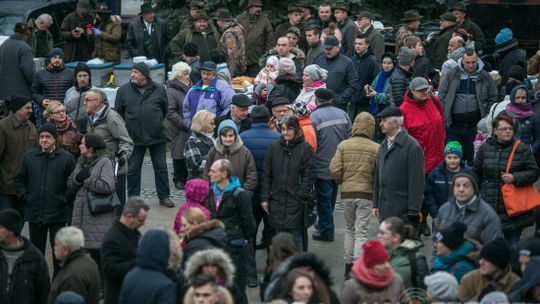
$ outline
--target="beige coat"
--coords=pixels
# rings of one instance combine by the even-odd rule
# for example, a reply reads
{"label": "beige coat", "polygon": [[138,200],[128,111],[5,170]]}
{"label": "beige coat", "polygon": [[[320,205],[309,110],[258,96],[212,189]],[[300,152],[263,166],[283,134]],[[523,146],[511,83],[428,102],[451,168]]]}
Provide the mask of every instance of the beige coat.
{"label": "beige coat", "polygon": [[107,62],[111,62],[117,64],[119,64],[121,60],[120,52],[121,48],[122,26],[120,16],[115,15],[110,17],[111,18],[110,22],[99,28],[102,30],[100,37],[96,37],[93,35],[89,35],[90,41],[94,44],[94,48],[92,54],[92,58],[98,57],[103,59]]}
{"label": "beige coat", "polygon": [[[478,301],[478,298],[484,288],[488,286],[490,281],[486,278],[481,275],[479,270],[477,269],[473,271],[468,273],[463,277],[460,285],[459,294],[459,299],[464,302],[473,301]],[[508,268],[508,272],[499,280],[496,283],[496,290],[508,294],[511,290],[515,283],[519,282],[519,277],[515,274]]]}
{"label": "beige coat", "polygon": [[[534,75],[539,73],[540,71],[540,50],[536,52],[536,54],[531,57],[528,62],[527,73],[529,75]],[[536,84],[534,90],[536,91],[540,91],[540,79],[539,79]]]}

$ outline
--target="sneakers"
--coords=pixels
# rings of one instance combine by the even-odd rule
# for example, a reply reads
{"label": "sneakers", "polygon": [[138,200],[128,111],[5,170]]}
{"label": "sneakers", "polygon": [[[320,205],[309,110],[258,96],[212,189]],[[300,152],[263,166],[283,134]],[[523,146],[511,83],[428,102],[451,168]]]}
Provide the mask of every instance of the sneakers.
{"label": "sneakers", "polygon": [[173,202],[168,198],[164,198],[159,200],[159,204],[164,207],[170,208],[174,208],[175,206]]}
{"label": "sneakers", "polygon": [[329,242],[333,242],[334,240],[334,236],[325,236],[319,233],[320,232],[316,232],[312,234],[312,236],[313,240],[320,241]]}

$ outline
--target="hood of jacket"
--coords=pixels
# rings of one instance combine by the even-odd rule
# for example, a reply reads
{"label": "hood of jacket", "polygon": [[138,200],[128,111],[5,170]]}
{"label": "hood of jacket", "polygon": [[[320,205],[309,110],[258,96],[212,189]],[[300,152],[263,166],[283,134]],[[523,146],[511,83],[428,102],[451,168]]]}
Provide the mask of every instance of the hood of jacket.
{"label": "hood of jacket", "polygon": [[447,269],[456,263],[465,260],[470,260],[471,264],[473,262],[470,258],[469,254],[476,251],[475,247],[470,241],[465,241],[460,247],[453,251],[449,254],[445,256],[439,256],[435,257],[434,265],[438,269]]}
{"label": "hood of jacket", "polygon": [[167,234],[164,230],[152,229],[145,233],[139,245],[138,252],[138,266],[144,269],[153,270],[165,274],[167,269],[169,254],[169,239]]}
{"label": "hood of jacket", "polygon": [[204,233],[215,230],[224,229],[226,229],[224,225],[220,220],[216,219],[212,219],[212,220],[199,224],[189,229],[189,230],[186,234],[187,239],[192,239],[199,236]]}
{"label": "hood of jacket", "polygon": [[396,250],[397,251],[399,251],[403,249],[416,251],[421,249],[424,245],[422,241],[421,240],[407,239],[405,240],[404,240]]}
{"label": "hood of jacket", "polygon": [[60,293],[57,298],[56,300],[56,304],[84,304],[85,302],[83,297],[77,293],[76,293],[72,291],[63,291],[65,292]]}
{"label": "hood of jacket", "polygon": [[169,87],[177,89],[185,93],[186,95],[189,90],[190,86],[181,82],[177,79],[172,79],[168,84]]}
{"label": "hood of jacket", "polygon": [[189,259],[186,264],[186,268],[184,273],[186,278],[189,280],[193,278],[196,275],[201,273],[203,265],[214,265],[221,269],[221,270],[225,276],[224,280],[226,281],[226,286],[232,286],[235,272],[235,268],[231,259],[223,250],[219,249],[209,249],[197,252],[191,257]]}
{"label": "hood of jacket", "polygon": [[221,192],[231,192],[235,190],[236,188],[241,187],[240,181],[238,177],[234,176],[233,176],[231,177],[230,178],[230,183],[225,189],[221,190],[219,188],[217,185],[217,183],[215,183],[212,185],[212,189],[215,195],[216,195]]}
{"label": "hood of jacket", "polygon": [[540,269],[540,256],[536,256],[531,258],[527,264],[527,266],[519,283],[519,288],[509,296],[512,301],[523,301],[529,302],[527,298],[532,297],[528,293],[535,286],[540,284],[540,272],[537,270]]}
{"label": "hood of jacket", "polygon": [[[483,69],[484,65],[483,61],[479,58],[478,59],[478,64],[477,69],[473,74],[473,75],[478,76],[479,72]],[[462,58],[459,58],[457,61],[459,69],[460,69],[462,75],[463,74],[468,74],[464,69],[462,63]]]}
{"label": "hood of jacket", "polygon": [[[227,119],[222,121],[218,127],[218,137],[216,140],[214,145],[216,150],[222,154],[232,154],[236,152],[242,148],[243,142],[238,133],[238,128],[235,122],[231,119]],[[223,128],[231,128],[233,131],[235,136],[235,140],[232,145],[228,147],[224,146],[221,140],[220,135]]]}
{"label": "hood of jacket", "polygon": [[456,62],[461,58],[462,58],[463,53],[465,52],[465,48],[464,47],[460,47],[453,51],[449,53],[448,52],[447,58],[450,59],[455,60]]}
{"label": "hood of jacket", "polygon": [[352,137],[364,137],[369,139],[373,139],[374,132],[375,128],[375,120],[373,116],[366,112],[362,112],[357,115],[353,123],[352,130]]}

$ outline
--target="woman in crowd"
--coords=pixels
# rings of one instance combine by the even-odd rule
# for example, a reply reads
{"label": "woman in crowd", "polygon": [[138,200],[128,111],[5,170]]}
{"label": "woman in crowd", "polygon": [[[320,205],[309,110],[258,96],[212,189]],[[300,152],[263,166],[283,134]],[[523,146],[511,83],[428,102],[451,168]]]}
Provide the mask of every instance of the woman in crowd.
{"label": "woman in crowd", "polygon": [[294,269],[288,273],[283,283],[283,294],[282,298],[286,300],[288,304],[289,303],[302,303],[309,304],[314,291],[314,284],[309,273],[298,269]]}
{"label": "woman in crowd", "polygon": [[91,29],[87,29],[87,33],[90,41],[94,44],[92,55],[92,59],[97,57],[102,59],[106,62],[111,62],[117,64],[119,64],[121,60],[120,52],[121,48],[122,28],[121,17],[117,15],[112,15],[112,12],[108,8],[106,3],[100,2],[97,6],[93,27]]}
{"label": "woman in crowd", "polygon": [[508,161],[515,142],[513,120],[507,116],[497,116],[493,122],[493,134],[480,148],[474,162],[473,170],[478,179],[478,184],[481,185],[480,192],[481,196],[496,212],[501,220],[504,237],[511,246],[519,240],[523,228],[534,224],[532,211],[527,213],[511,217],[507,215],[506,207],[502,198],[501,187],[506,183],[514,184],[516,186],[526,186],[531,185],[537,180],[540,175],[540,171],[529,147],[521,141],[518,145],[508,174],[505,172]]}
{"label": "woman in crowd", "polygon": [[185,184],[184,194],[187,200],[181,205],[176,214],[173,228],[176,233],[180,233],[183,227],[183,212],[189,208],[195,208],[201,210],[206,219],[210,219],[210,214],[209,210],[205,207],[208,196],[209,190],[209,185],[207,181],[200,179],[191,179]]}
{"label": "woman in crowd", "polygon": [[295,101],[294,103],[288,106],[291,110],[295,117],[297,118],[305,140],[312,148],[313,152],[316,152],[317,146],[317,140],[315,130],[311,121],[310,118],[311,111],[306,104],[300,101]]}
{"label": "woman in crowd", "polygon": [[307,106],[310,111],[312,111],[316,108],[315,99],[315,90],[322,88],[326,88],[326,84],[325,81],[328,74],[326,70],[321,68],[317,64],[312,64],[305,67],[304,70],[302,79],[303,83],[302,89],[299,95],[296,97],[295,102],[299,101],[303,103]]}
{"label": "woman in crowd", "polygon": [[171,157],[173,161],[173,182],[177,189],[183,190],[188,177],[186,162],[184,155],[184,150],[189,134],[189,130],[183,121],[183,102],[188,91],[191,86],[190,74],[191,70],[190,66],[186,63],[182,62],[177,62],[172,68],[171,76],[167,89],[168,109],[167,118],[169,121],[169,136],[171,140]]}
{"label": "woman in crowd", "polygon": [[371,86],[366,85],[363,89],[366,90],[366,96],[371,98],[370,105],[370,114],[376,118],[374,141],[381,142],[386,136],[382,133],[377,115],[379,113],[387,107],[391,105],[391,101],[389,97],[391,86],[390,81],[396,62],[395,56],[391,53],[385,53],[382,58],[382,70],[375,78]]}
{"label": "woman in crowd", "polygon": [[114,209],[104,213],[91,215],[87,193],[91,192],[106,195],[111,195],[115,194],[115,180],[114,165],[109,155],[106,154],[106,146],[102,137],[96,134],[88,133],[83,136],[79,149],[81,155],[73,172],[68,180],[68,187],[72,193],[77,193],[73,205],[73,212],[71,221],[72,225],[82,230],[84,234],[85,246],[100,269],[101,262],[100,251],[102,240],[116,218]]}
{"label": "woman in crowd", "polygon": [[352,278],[344,282],[340,295],[340,300],[342,304],[379,303],[409,303],[409,299],[403,281],[400,276],[395,274],[389,262],[389,257],[382,243],[377,240],[371,240],[362,245],[363,250],[363,254],[355,263],[352,269],[351,274]]}
{"label": "woman in crowd", "polygon": [[206,156],[215,143],[213,137],[215,126],[215,114],[206,110],[199,110],[194,116],[192,120],[191,129],[192,133],[186,143],[183,153],[185,159],[188,172],[188,180],[199,178],[203,178],[203,175],[206,164]]}
{"label": "woman in crowd", "polygon": [[79,156],[79,147],[82,137],[82,136],[78,130],[76,123],[67,115],[65,105],[58,101],[54,100],[47,106],[44,114],[49,122],[55,126],[58,134],[57,142],[58,146],[70,152],[76,156]]}
{"label": "woman in crowd", "polygon": [[303,201],[309,200],[315,179],[314,155],[310,145],[306,143],[297,118],[289,114],[282,119],[281,130],[282,135],[279,140],[273,142],[266,155],[264,169],[263,182],[261,192],[261,206],[269,215],[269,223],[279,232],[287,232],[292,234],[296,242],[302,247],[303,241]]}

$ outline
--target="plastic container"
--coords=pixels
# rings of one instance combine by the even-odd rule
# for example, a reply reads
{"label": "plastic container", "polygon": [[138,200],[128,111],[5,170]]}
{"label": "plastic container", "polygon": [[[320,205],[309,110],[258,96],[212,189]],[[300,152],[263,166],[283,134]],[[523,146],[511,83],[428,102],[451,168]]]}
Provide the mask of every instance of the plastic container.
{"label": "plastic container", "polygon": [[[124,64],[120,64],[113,67],[116,87],[118,87],[130,81],[131,74],[131,70],[133,65],[132,63],[126,63]],[[152,80],[158,83],[163,84],[165,80],[165,66],[161,63],[156,64],[156,65],[149,67],[150,71],[150,76]]]}
{"label": "plastic container", "polygon": [[148,59],[147,58],[146,56],[136,56],[134,57],[133,58],[133,62],[135,63],[144,62]]}
{"label": "plastic container", "polygon": [[[107,84],[109,77],[109,75],[113,73],[113,63],[105,63],[103,64],[88,64],[89,69],[90,67],[91,75],[92,85],[97,87],[101,87]],[[76,67],[80,62],[70,62],[65,65],[67,69],[71,70],[73,72]]]}
{"label": "plastic container", "polygon": [[47,64],[47,59],[43,57],[36,57],[33,59],[34,65],[34,72],[37,72],[46,68]]}
{"label": "plastic container", "polygon": [[105,88],[101,89],[103,90],[107,97],[108,102],[111,108],[114,108],[115,106],[115,101],[116,95],[118,88]]}

